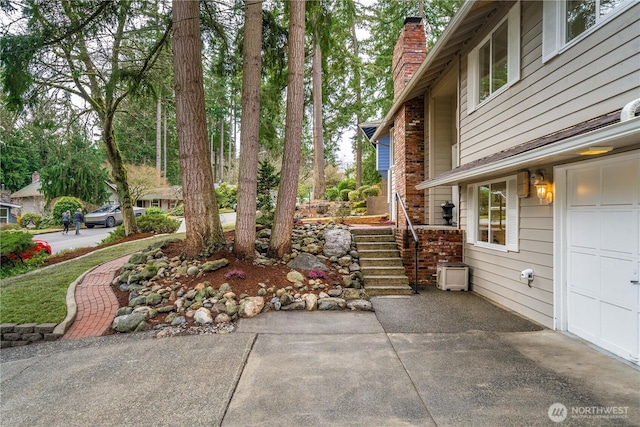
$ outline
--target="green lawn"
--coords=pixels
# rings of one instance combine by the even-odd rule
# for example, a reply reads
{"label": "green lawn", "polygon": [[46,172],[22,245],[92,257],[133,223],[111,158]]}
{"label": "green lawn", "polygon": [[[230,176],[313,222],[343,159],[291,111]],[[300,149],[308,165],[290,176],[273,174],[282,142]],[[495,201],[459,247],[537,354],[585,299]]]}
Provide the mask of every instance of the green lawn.
{"label": "green lawn", "polygon": [[165,235],[109,247],[92,253],[80,258],[22,275],[3,279],[0,283],[0,323],[60,323],[66,317],[66,292],[70,284],[86,271],[100,264],[125,255],[141,250],[158,241],[179,238],[184,238],[184,233],[174,235]]}

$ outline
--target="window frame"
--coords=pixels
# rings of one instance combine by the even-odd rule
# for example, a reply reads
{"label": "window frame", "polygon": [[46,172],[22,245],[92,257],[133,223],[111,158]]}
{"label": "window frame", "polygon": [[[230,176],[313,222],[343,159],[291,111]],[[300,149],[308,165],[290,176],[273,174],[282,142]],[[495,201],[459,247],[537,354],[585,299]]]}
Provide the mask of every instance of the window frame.
{"label": "window frame", "polygon": [[[509,10],[508,12],[474,48],[469,53],[467,59],[467,112],[471,113],[494,98],[505,91],[520,79],[520,61],[521,51],[520,26],[521,12],[520,1],[517,1]],[[479,55],[480,51],[486,44],[492,40],[493,36],[506,20],[507,22],[507,82],[499,88],[491,93],[484,99],[480,101],[480,60]],[[489,51],[493,52],[492,47]]]}
{"label": "window frame", "polygon": [[568,0],[560,0],[558,1],[543,1],[542,48],[542,62],[545,63],[557,55],[562,53],[593,33],[604,24],[630,7],[634,4],[634,0],[624,0],[609,13],[602,15],[599,14],[601,0],[596,0],[596,23],[567,42],[567,21],[566,17]]}
{"label": "window frame", "polygon": [[[7,207],[0,207],[0,223],[9,223],[10,209]],[[4,214],[3,216],[3,211],[5,211]],[[4,221],[1,220],[5,219],[4,220]]]}
{"label": "window frame", "polygon": [[[517,188],[517,176],[513,175],[479,182],[467,186],[467,243],[471,244],[477,247],[505,252],[519,252],[519,200]],[[478,192],[480,187],[487,186],[501,182],[505,183],[506,192],[505,221],[505,245],[482,241],[478,239],[479,221],[479,199]]]}

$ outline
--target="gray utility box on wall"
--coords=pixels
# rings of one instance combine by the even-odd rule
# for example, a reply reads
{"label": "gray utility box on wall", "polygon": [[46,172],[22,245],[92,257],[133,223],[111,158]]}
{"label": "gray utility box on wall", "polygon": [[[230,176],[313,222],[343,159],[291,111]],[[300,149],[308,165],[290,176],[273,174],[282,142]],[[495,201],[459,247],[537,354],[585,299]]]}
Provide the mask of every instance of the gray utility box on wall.
{"label": "gray utility box on wall", "polygon": [[468,291],[468,267],[466,264],[457,262],[441,262],[437,264],[437,288],[448,291]]}

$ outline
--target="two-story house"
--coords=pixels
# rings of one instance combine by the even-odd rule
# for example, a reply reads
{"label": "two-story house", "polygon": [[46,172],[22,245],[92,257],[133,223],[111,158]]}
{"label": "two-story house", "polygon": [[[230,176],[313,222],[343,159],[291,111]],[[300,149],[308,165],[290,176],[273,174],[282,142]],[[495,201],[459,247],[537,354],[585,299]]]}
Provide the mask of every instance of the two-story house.
{"label": "two-story house", "polygon": [[[397,214],[395,193],[403,201],[411,221],[421,234],[421,255],[435,253],[423,249],[460,238],[462,261],[469,266],[471,290],[547,327],[572,333],[633,363],[640,362],[640,119],[640,1],[624,0],[488,1],[465,1],[433,47],[427,53],[423,26],[419,19],[408,17],[394,53],[395,102],[384,118],[367,130],[372,142],[389,157],[378,162],[386,167],[392,215],[398,224],[396,238],[399,243],[409,237],[403,232],[404,216]],[[452,225],[446,225],[440,206],[450,200],[456,207]],[[433,265],[421,269],[420,283],[432,283]]]}

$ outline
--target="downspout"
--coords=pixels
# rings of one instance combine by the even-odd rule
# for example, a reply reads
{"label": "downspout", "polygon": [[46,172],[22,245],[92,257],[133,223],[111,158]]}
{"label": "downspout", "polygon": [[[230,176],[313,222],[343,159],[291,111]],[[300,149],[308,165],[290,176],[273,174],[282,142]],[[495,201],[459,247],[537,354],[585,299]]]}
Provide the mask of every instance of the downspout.
{"label": "downspout", "polygon": [[625,105],[621,112],[620,118],[620,122],[627,121],[633,119],[636,115],[636,111],[640,106],[640,98],[632,101]]}

